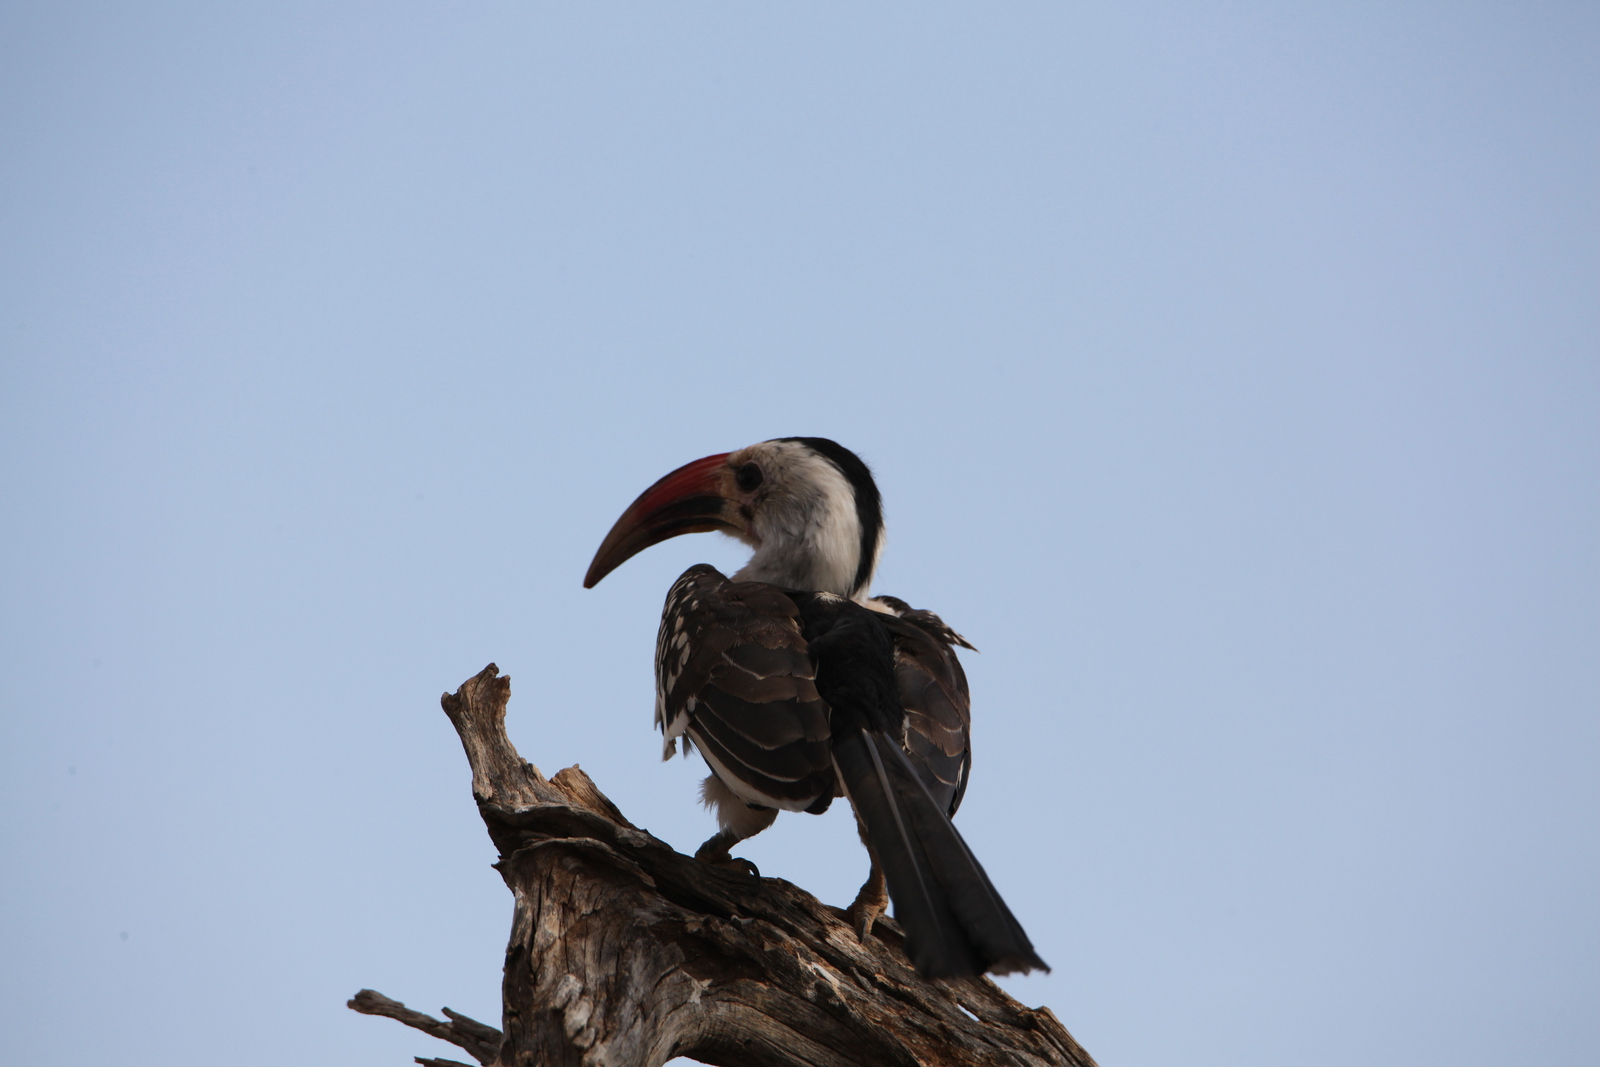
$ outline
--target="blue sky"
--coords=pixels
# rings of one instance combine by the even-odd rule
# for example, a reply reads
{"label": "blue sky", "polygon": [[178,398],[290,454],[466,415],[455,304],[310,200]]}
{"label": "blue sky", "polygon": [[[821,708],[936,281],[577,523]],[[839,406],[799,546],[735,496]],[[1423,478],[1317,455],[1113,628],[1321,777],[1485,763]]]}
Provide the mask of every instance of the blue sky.
{"label": "blue sky", "polygon": [[[684,850],[710,834],[694,762],[659,763],[649,659],[662,596],[688,563],[739,564],[738,546],[707,534],[657,546],[587,592],[579,583],[596,544],[635,493],[681,462],[779,435],[830,435],[875,466],[890,529],[877,589],[936,610],[972,640],[976,772],[958,823],[1055,971],[1004,984],[1029,1005],[1048,1004],[1106,1067],[1173,1064],[1393,1064],[1593,1064],[1600,999],[1600,668],[1600,16],[1584,5],[12,4],[0,14],[0,768],[0,1043],[9,1062],[277,1063],[309,1057],[377,1067],[449,1049],[342,1005],[360,987],[493,1020],[510,910],[439,695],[493,660],[512,676],[511,736],[547,773],[578,761],[634,820]],[[834,904],[849,901],[867,863],[844,811],[784,819],[742,852]]]}

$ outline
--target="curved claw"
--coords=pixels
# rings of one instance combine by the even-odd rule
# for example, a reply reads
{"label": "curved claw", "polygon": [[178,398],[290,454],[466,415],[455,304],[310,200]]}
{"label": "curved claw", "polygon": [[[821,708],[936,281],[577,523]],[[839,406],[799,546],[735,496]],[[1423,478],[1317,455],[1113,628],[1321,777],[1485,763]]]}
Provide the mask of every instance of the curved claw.
{"label": "curved claw", "polygon": [[858,941],[864,944],[870,935],[876,920],[884,914],[888,904],[888,897],[885,879],[875,860],[868,878],[859,891],[856,899],[846,910]]}
{"label": "curved claw", "polygon": [[714,862],[713,865],[724,869],[741,872],[757,879],[761,877],[758,867],[752,862],[739,857],[730,857],[725,860]]}
{"label": "curved claw", "polygon": [[858,942],[865,943],[870,937],[874,924],[884,914],[885,908],[880,904],[862,905],[858,902],[850,906],[846,911]]}
{"label": "curved claw", "polygon": [[730,849],[740,838],[725,831],[713,836],[701,845],[695,854],[695,859],[713,866],[746,874],[755,878],[760,878],[760,872],[755,864],[745,859],[731,856]]}

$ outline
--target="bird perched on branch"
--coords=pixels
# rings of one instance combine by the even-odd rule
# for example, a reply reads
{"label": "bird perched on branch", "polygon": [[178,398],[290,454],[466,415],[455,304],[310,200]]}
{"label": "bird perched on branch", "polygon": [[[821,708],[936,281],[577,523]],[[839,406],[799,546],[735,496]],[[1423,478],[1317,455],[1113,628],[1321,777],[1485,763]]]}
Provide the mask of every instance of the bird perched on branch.
{"label": "bird perched on branch", "polygon": [[643,548],[681,534],[716,530],[731,534],[753,548],[751,560],[730,578],[703,564],[688,569],[668,592],[658,637],[656,722],[664,736],[665,755],[697,746],[713,772],[701,789],[721,829],[696,852],[700,860],[754,871],[753,865],[730,856],[732,845],[770,826],[780,810],[822,813],[837,795],[847,796],[872,859],[872,871],[850,911],[858,936],[865,938],[890,897],[905,933],[909,955],[925,978],[1022,971],[1046,967],[952,823],[970,775],[969,690],[953,646],[973,647],[935,616],[891,597],[867,595],[884,538],[880,494],[864,461],[830,439],[797,437],[772,440],[688,463],[654,483],[622,514],[598,550],[583,583],[587,589]]}

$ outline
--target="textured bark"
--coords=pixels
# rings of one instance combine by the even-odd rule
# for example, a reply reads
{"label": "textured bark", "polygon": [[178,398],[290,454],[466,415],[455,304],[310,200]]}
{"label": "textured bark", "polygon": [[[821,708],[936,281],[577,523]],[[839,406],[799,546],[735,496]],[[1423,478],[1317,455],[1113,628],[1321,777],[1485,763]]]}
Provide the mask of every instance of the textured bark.
{"label": "textured bark", "polygon": [[782,879],[757,878],[690,859],[631,824],[576,765],[548,779],[517,755],[503,728],[510,683],[493,664],[441,699],[472,764],[474,797],[501,860],[496,866],[516,899],[503,983],[503,1040],[495,1029],[445,1010],[452,1022],[436,1020],[366,990],[350,1006],[358,1010],[388,1015],[466,1048],[479,1061],[512,1067],[654,1067],[678,1055],[730,1067],[863,1067],[991,1065],[1094,1067],[1094,1062],[1047,1008],[1026,1009],[986,978],[925,982],[911,969],[895,922],[880,918],[870,940],[859,942],[844,914]]}

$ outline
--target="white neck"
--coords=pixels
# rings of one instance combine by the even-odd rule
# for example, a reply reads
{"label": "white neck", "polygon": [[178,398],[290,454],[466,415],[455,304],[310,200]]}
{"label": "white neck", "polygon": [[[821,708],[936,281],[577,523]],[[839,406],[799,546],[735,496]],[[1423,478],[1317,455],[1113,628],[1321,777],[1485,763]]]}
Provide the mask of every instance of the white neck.
{"label": "white neck", "polygon": [[834,464],[805,448],[792,448],[777,458],[784,470],[772,472],[775,491],[762,502],[748,538],[756,549],[749,562],[732,576],[735,580],[765,582],[785,588],[829,592],[846,597],[853,596],[861,549],[861,529],[853,488]]}

